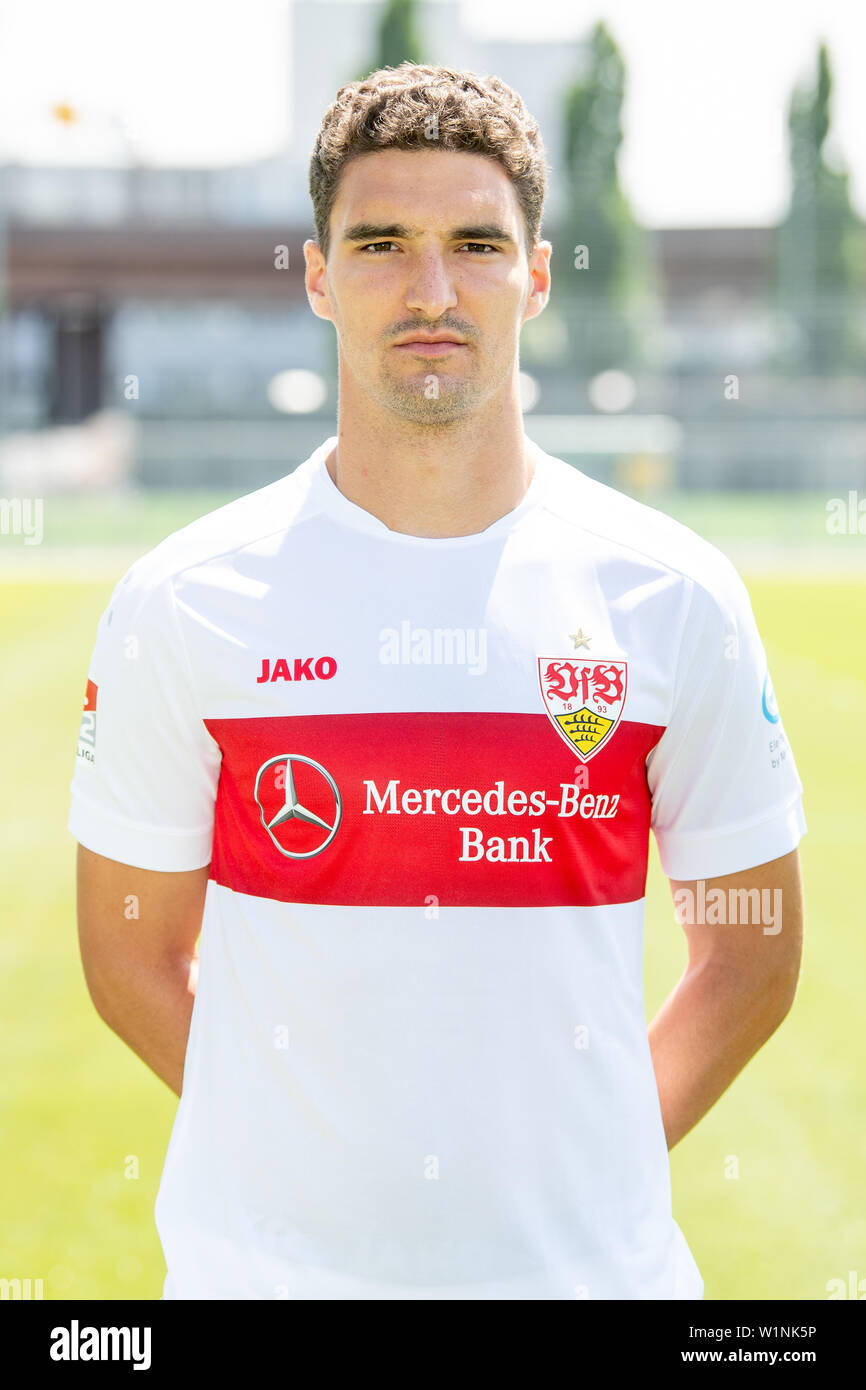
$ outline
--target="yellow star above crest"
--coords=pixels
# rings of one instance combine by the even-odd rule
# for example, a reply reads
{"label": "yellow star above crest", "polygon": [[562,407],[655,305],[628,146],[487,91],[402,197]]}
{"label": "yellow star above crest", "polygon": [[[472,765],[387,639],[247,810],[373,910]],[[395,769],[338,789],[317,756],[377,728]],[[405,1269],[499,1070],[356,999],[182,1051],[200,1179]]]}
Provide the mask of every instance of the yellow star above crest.
{"label": "yellow star above crest", "polygon": [[591,639],[587,636],[583,634],[582,628],[579,628],[577,634],[568,634],[574,642],[576,650],[582,646],[589,648],[589,643]]}

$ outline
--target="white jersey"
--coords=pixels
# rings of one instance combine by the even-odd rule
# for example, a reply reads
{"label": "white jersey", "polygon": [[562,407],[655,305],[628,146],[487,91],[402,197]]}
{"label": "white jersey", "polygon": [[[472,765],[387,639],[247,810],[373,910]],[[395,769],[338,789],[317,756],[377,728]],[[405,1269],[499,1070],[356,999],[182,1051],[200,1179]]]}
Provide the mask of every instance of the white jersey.
{"label": "white jersey", "polygon": [[398,534],[341,494],[325,470],[332,437],[292,474],[186,526],[137,562],[117,586],[97,629],[68,829],[90,851],[150,871],[210,870],[183,1087],[154,1212],[167,1264],[166,1299],[700,1299],[703,1279],[672,1215],[669,1161],[649,1045],[643,994],[643,914],[650,828],[668,876],[691,881],[743,870],[791,852],[805,830],[797,771],[783,731],[747,593],[728,559],[685,527],[538,450],[533,481],[519,506],[479,534],[435,540]]}

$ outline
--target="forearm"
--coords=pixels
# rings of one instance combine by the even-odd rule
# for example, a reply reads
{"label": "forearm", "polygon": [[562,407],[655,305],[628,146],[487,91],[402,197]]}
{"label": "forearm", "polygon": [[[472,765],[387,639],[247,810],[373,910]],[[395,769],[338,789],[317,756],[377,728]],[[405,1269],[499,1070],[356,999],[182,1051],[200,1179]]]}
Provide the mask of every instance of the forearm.
{"label": "forearm", "polygon": [[97,988],[91,987],[92,998],[99,1014],[108,1025],[177,1095],[181,1094],[185,1055],[197,981],[198,954],[152,965],[137,965],[121,973],[116,971]]}
{"label": "forearm", "polygon": [[668,1149],[672,1148],[708,1111],[784,1019],[793,998],[794,982],[776,976],[759,978],[733,965],[707,959],[697,966],[690,966],[650,1023],[648,1034]]}

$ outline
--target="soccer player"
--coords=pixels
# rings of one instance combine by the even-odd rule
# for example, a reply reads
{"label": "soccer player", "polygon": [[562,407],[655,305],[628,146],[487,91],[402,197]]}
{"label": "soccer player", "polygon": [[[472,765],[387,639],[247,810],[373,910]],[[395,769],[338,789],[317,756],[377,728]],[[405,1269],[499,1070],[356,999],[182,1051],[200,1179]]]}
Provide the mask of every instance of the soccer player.
{"label": "soccer player", "polygon": [[[795,992],[801,954],[801,784],[785,737],[746,590],[727,558],[688,529],[546,454],[524,435],[518,388],[520,327],[548,302],[551,244],[539,239],[546,173],[540,132],[516,93],[493,77],[407,64],[342,88],[324,118],[310,166],[316,237],[304,244],[310,308],[335,326],[339,353],[338,429],[297,470],[170,535],[121,579],[97,628],[69,824],[79,847],[79,932],[86,978],[98,1013],[180,1097],[154,1213],[167,1264],[165,1299],[700,1299],[703,1279],[672,1213],[668,1151],[698,1122],[787,1015]],[[647,1029],[642,986],[643,913],[650,829],[688,941],[687,969]]]}

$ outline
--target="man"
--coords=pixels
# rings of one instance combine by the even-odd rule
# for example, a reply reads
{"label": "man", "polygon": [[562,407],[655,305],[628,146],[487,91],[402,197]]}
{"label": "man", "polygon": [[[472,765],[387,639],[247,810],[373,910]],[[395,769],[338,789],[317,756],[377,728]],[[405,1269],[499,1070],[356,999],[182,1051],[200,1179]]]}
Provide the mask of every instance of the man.
{"label": "man", "polygon": [[[712,1105],[790,1009],[799,970],[801,787],[782,729],[747,594],[728,560],[685,528],[547,456],[524,436],[518,393],[518,333],[548,302],[550,243],[539,240],[545,163],[538,131],[516,94],[495,79],[406,64],[344,88],[325,116],[310,168],[317,237],[304,245],[310,307],[336,327],[340,377],[338,431],[292,474],[172,534],[122,579],[100,624],[88,685],[84,752],[74,778],[70,829],[80,842],[79,932],[88,985],[100,1015],[181,1097],[154,1213],[167,1262],[164,1298],[451,1299],[700,1299],[703,1281],[671,1211],[668,1151]],[[689,947],[689,967],[647,1031],[642,992],[643,906],[650,827],[674,888]]]}

